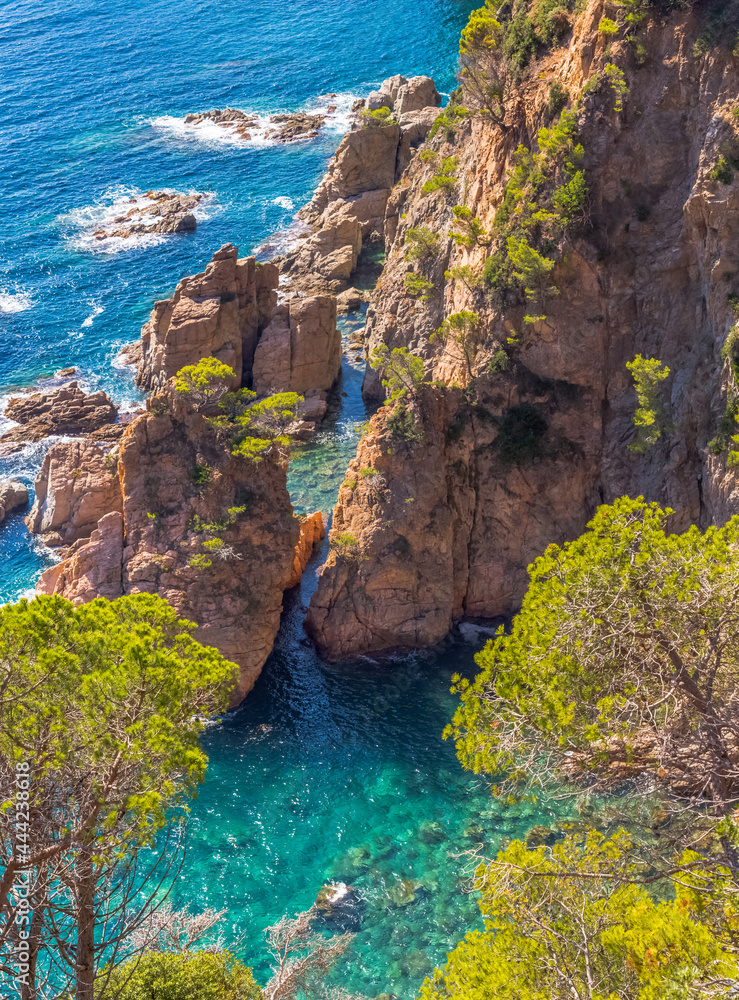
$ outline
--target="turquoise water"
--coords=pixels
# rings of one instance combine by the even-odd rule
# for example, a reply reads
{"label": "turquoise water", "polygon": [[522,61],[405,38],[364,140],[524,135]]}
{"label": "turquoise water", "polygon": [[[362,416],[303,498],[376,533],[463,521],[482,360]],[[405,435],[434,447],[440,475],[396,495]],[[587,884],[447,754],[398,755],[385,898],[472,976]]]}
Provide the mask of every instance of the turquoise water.
{"label": "turquoise water", "polygon": [[[87,388],[103,387],[123,406],[139,399],[128,371],[113,365],[120,346],[136,338],[154,300],[169,295],[181,276],[201,270],[215,249],[230,240],[245,254],[290,224],[296,209],[307,200],[341,136],[352,99],[393,73],[430,73],[443,92],[452,89],[457,35],[475,0],[253,1],[243,4],[165,0],[122,0],[114,6],[28,0],[0,6],[0,338],[0,397],[74,364]],[[489,853],[499,841],[553,817],[528,805],[503,812],[457,763],[452,747],[439,737],[454,708],[448,681],[453,670],[473,671],[472,647],[460,643],[384,666],[368,660],[336,667],[321,662],[306,642],[301,623],[322,554],[317,555],[299,590],[289,595],[276,648],[246,705],[205,735],[212,766],[192,815],[189,856],[174,893],[177,902],[228,908],[229,936],[244,934],[244,954],[264,983],[267,976],[261,933],[269,923],[310,906],[327,879],[354,885],[364,901],[355,939],[337,981],[364,997],[386,992],[412,998],[424,976],[478,918],[474,898],[466,891],[469,851],[482,842]],[[331,510],[367,414],[360,397],[362,366],[347,343],[346,362],[323,430],[313,443],[295,449],[288,484],[297,511]],[[178,122],[188,112],[230,105],[263,114],[311,107],[326,93],[335,93],[338,113],[319,139],[287,146],[236,146],[217,133],[187,131]],[[207,193],[196,234],[100,245],[90,235],[120,199],[155,188]],[[51,556],[30,540],[18,514],[0,528],[0,599],[12,600],[29,589]],[[46,445],[0,460],[0,476],[18,475],[31,485]],[[363,325],[362,313],[341,319],[344,336]]]}

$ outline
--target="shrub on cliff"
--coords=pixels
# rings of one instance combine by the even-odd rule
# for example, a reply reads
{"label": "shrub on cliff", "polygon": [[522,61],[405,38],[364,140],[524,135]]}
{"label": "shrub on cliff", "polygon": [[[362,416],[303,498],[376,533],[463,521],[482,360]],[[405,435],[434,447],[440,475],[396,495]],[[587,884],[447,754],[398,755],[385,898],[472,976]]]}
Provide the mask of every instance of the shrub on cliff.
{"label": "shrub on cliff", "polygon": [[182,368],[175,377],[175,391],[189,400],[199,409],[216,402],[226,394],[235,377],[233,369],[211,356],[200,360],[196,365],[189,365]]}
{"label": "shrub on cliff", "polygon": [[229,393],[220,401],[220,407],[225,415],[211,420],[213,426],[228,431],[232,454],[257,463],[275,451],[283,458],[290,446],[289,428],[298,419],[297,408],[304,398],[295,393],[288,392],[278,393],[259,401],[251,390],[242,389],[235,393]]}
{"label": "shrub on cliff", "polygon": [[388,397],[387,401],[391,402],[403,396],[415,397],[425,381],[425,368],[423,360],[412,353],[405,347],[391,349],[383,344],[373,350],[370,360],[370,367],[381,372],[382,384],[387,391]]}
{"label": "shrub on cliff", "polygon": [[116,969],[97,1000],[262,1000],[263,994],[254,979],[251,970],[227,952],[212,952],[196,951],[182,954],[153,952],[131,959]]}
{"label": "shrub on cliff", "polygon": [[433,177],[424,183],[421,189],[422,194],[427,194],[441,192],[448,196],[452,193],[457,183],[456,173],[457,167],[457,161],[456,157],[451,156],[443,159],[441,165]]}
{"label": "shrub on cliff", "polygon": [[409,228],[405,235],[405,260],[412,263],[425,264],[429,263],[436,259],[440,249],[441,237],[427,226]]}
{"label": "shrub on cliff", "polygon": [[[204,717],[225,709],[236,667],[213,648],[201,645],[192,638],[193,624],[180,618],[167,602],[152,594],[137,594],[110,601],[99,599],[77,607],[59,597],[40,597],[0,609],[0,653],[4,694],[0,704],[0,854],[3,872],[0,887],[4,900],[20,869],[25,871],[34,914],[31,996],[50,973],[63,996],[70,989],[78,1000],[92,997],[101,964],[120,952],[122,943],[155,906],[175,859],[182,813],[203,778],[208,760],[199,743]],[[17,941],[17,905],[7,905],[0,919],[0,940],[7,946]],[[28,801],[31,813],[22,852],[18,851],[15,802]],[[0,970],[1,993],[9,995],[7,970]]]}
{"label": "shrub on cliff", "polygon": [[374,110],[366,110],[361,113],[362,124],[364,128],[375,128],[384,126],[393,123],[391,108],[384,107]]}
{"label": "shrub on cliff", "polygon": [[670,369],[658,359],[647,359],[638,354],[632,362],[628,362],[626,366],[633,376],[639,405],[634,412],[633,421],[637,431],[637,439],[628,446],[630,451],[643,454],[658,441],[664,431],[669,429],[670,425],[667,407],[662,398],[661,383],[670,376]]}
{"label": "shrub on cliff", "polygon": [[469,378],[473,379],[473,364],[476,356],[486,337],[486,333],[477,314],[466,310],[462,310],[447,317],[437,331],[431,335],[431,341],[437,341],[442,344],[444,350],[453,360],[464,363]]}

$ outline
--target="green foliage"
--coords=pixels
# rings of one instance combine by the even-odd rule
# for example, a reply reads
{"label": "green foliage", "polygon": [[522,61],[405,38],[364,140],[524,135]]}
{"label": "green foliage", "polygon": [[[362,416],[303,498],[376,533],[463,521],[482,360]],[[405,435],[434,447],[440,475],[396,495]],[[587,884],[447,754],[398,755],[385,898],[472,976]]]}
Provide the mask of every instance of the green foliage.
{"label": "green foliage", "polygon": [[227,416],[211,421],[213,425],[227,430],[230,436],[232,454],[255,463],[275,452],[282,457],[290,444],[288,430],[297,418],[297,407],[304,399],[297,394],[288,392],[278,393],[256,402],[256,394],[248,390],[241,390],[237,393],[229,393],[221,402],[221,408]]}
{"label": "green foliage", "polygon": [[412,263],[425,264],[432,262],[438,255],[440,249],[441,237],[427,226],[409,228],[405,236],[405,260]]}
{"label": "green foliage", "polygon": [[735,385],[739,388],[739,324],[734,324],[731,328],[722,349],[721,354],[722,360],[729,360]]}
{"label": "green foliage", "polygon": [[369,467],[360,468],[359,473],[360,478],[364,479],[373,477],[379,475],[378,470],[371,466],[367,466]]}
{"label": "green foliage", "polygon": [[423,984],[419,1000],[491,1000],[498,997],[525,1000],[578,997],[594,1000],[684,1000],[693,995],[688,986],[712,980],[732,980],[737,974],[737,958],[717,941],[709,928],[695,920],[683,892],[675,901],[655,901],[636,880],[643,872],[633,857],[631,838],[622,830],[607,838],[591,830],[569,836],[560,844],[529,849],[523,841],[513,841],[495,860],[476,871],[485,930],[471,932],[448,957],[447,965]]}
{"label": "green foliage", "polygon": [[547,115],[549,122],[558,117],[567,105],[569,98],[569,93],[567,89],[559,80],[555,80],[550,85],[547,109]]}
{"label": "green foliage", "polygon": [[[433,124],[429,133],[429,140],[433,139],[436,134],[441,132],[448,143],[453,140],[460,122],[470,115],[467,109],[458,104],[453,104],[450,102],[444,110],[438,114]],[[429,158],[424,162],[434,162]]]}
{"label": "green foliage", "polygon": [[[728,392],[724,412],[718,422],[716,436],[708,442],[709,451],[714,455],[718,455],[730,448],[731,443],[739,430],[739,401],[736,390],[732,387]],[[729,457],[732,466],[735,462],[732,458],[734,449],[732,449],[732,453]]]}
{"label": "green foliage", "polygon": [[599,32],[607,37],[616,35],[619,31],[619,27],[617,23],[607,17],[603,17],[600,21],[598,27]]}
{"label": "green foliage", "polygon": [[484,230],[480,221],[469,208],[461,206],[454,206],[453,213],[456,221],[462,228],[464,232],[450,232],[450,236],[454,239],[456,244],[471,249],[476,246],[488,246],[491,241],[489,234]]}
{"label": "green foliage", "polygon": [[538,410],[529,403],[522,403],[506,410],[500,419],[498,436],[496,440],[496,446],[503,461],[512,464],[521,465],[546,456],[545,439],[548,428],[547,422]]}
{"label": "green foliage", "polygon": [[621,112],[623,109],[623,100],[629,94],[629,89],[626,83],[624,74],[622,70],[614,64],[608,63],[604,69],[605,75],[614,93],[615,97],[614,112]]}
{"label": "green foliage", "polygon": [[374,110],[366,110],[361,112],[362,123],[364,128],[375,128],[384,126],[392,123],[392,113],[389,107],[384,107]]}
{"label": "green foliage", "polygon": [[189,558],[188,565],[192,568],[199,570],[204,570],[209,568],[213,565],[212,560],[204,553],[198,553]]}
{"label": "green foliage", "polygon": [[637,775],[647,769],[664,789],[676,784],[684,790],[680,811],[687,809],[690,789],[699,815],[705,815],[707,795],[720,815],[739,773],[739,760],[730,734],[735,723],[735,694],[739,672],[739,598],[736,587],[736,560],[739,549],[739,517],[702,534],[695,526],[679,536],[664,531],[670,511],[625,496],[611,506],[600,507],[581,538],[560,548],[552,544],[529,569],[530,585],[509,635],[500,634],[475,658],[482,671],[472,683],[458,681],[462,702],[447,733],[456,737],[459,756],[466,768],[498,775],[509,771],[508,783],[560,774],[577,759],[584,771],[612,778],[620,766]]}
{"label": "green foliage", "polygon": [[488,364],[486,369],[488,374],[492,376],[508,371],[511,363],[509,354],[501,347],[499,347]]}
{"label": "green foliage", "polygon": [[725,155],[719,155],[716,164],[709,173],[709,178],[714,182],[719,182],[725,185],[731,184],[734,177],[734,173]]}
{"label": "green foliage", "polygon": [[632,362],[628,362],[626,366],[633,376],[638,399],[638,406],[634,414],[633,421],[637,431],[637,439],[629,446],[629,450],[638,453],[644,453],[658,441],[664,431],[669,430],[670,426],[667,408],[662,399],[661,383],[670,376],[670,369],[657,359],[647,359],[638,354]]}
{"label": "green foliage", "polygon": [[420,443],[424,437],[423,427],[413,411],[407,406],[404,399],[399,399],[387,417],[387,427],[394,438],[409,445]]}
{"label": "green foliage", "polygon": [[382,374],[382,385],[387,390],[388,402],[393,401],[407,395],[412,398],[416,396],[424,382],[425,368],[423,360],[414,355],[406,347],[390,349],[384,344],[373,350],[370,360],[370,366],[375,370],[380,370]]}
{"label": "green foliage", "polygon": [[203,359],[196,364],[183,367],[176,375],[174,386],[177,393],[187,398],[199,408],[215,402],[224,396],[235,377],[233,369],[211,356]]}
{"label": "green foliage", "polygon": [[457,183],[456,173],[457,167],[457,158],[453,156],[443,158],[441,165],[434,176],[431,179],[424,183],[421,189],[422,194],[428,194],[440,191],[448,196],[452,193]]}
{"label": "green foliage", "polygon": [[410,272],[405,275],[403,280],[405,288],[409,295],[422,301],[429,301],[436,289],[434,283],[428,280],[416,272]]}
{"label": "green foliage", "polygon": [[228,952],[195,951],[181,954],[165,952],[147,952],[139,958],[133,958],[113,970],[110,980],[98,1000],[262,1000],[262,993],[252,976],[252,971]]}
{"label": "green foliage", "polygon": [[480,322],[479,316],[474,312],[463,310],[446,317],[441,326],[430,339],[437,340],[443,344],[445,350],[456,360],[464,362],[469,377],[472,378],[472,365],[479,349],[486,339],[486,334]]}
{"label": "green foliage", "polygon": [[196,489],[201,490],[205,488],[211,480],[213,473],[211,468],[206,463],[196,463],[190,474],[190,478]]}
{"label": "green foliage", "polygon": [[537,137],[538,153],[520,145],[514,155],[514,169],[505,187],[503,198],[494,218],[494,251],[485,264],[483,279],[491,290],[498,305],[504,306],[510,294],[523,286],[528,300],[536,304],[538,312],[542,311],[546,297],[557,294],[557,288],[546,279],[556,263],[548,256],[582,213],[587,195],[587,185],[579,166],[584,154],[582,146],[576,142],[576,115],[563,111],[554,127],[540,129]]}
{"label": "green foliage", "polygon": [[359,541],[354,535],[348,532],[333,535],[330,539],[329,546],[331,551],[344,558],[356,558],[359,551]]}
{"label": "green foliage", "polygon": [[473,292],[479,288],[483,281],[483,276],[477,274],[475,270],[468,265],[461,265],[453,268],[449,271],[446,271],[444,276],[447,281],[460,281],[467,287],[470,292]]}

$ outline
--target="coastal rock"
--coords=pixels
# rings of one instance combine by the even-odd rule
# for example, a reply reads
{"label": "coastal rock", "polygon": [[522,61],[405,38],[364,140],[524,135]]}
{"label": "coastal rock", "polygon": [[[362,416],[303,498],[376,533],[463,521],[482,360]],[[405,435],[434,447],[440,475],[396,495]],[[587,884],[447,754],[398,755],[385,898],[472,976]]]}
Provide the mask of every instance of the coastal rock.
{"label": "coastal rock", "polygon": [[[591,0],[573,24],[572,37],[534,62],[516,88],[522,99],[510,107],[505,131],[480,118],[461,121],[450,139],[441,131],[428,144],[435,158],[455,156],[458,185],[453,199],[423,194],[423,186],[435,173],[434,157],[413,157],[387,203],[385,268],[367,312],[365,355],[378,347],[407,348],[424,361],[427,378],[448,387],[423,389],[412,408],[407,438],[387,407],[375,416],[348,473],[333,515],[332,549],[312,600],[306,626],[323,655],[334,658],[437,643],[456,621],[506,616],[517,611],[528,582],[527,565],[547,547],[579,536],[598,504],[640,494],[674,510],[670,530],[721,523],[739,511],[739,474],[726,460],[732,439],[717,440],[717,429],[734,386],[730,363],[720,354],[736,318],[731,305],[739,260],[735,236],[739,210],[739,184],[711,176],[722,150],[739,148],[739,132],[732,111],[739,81],[732,57],[717,49],[697,64],[693,53],[701,24],[689,11],[649,21],[644,65],[637,69],[625,60],[624,111],[616,110],[605,80],[608,55],[597,33],[603,6]],[[582,166],[588,187],[586,227],[573,231],[550,276],[560,294],[546,297],[544,321],[528,322],[525,294],[444,277],[462,266],[479,278],[493,247],[460,245],[447,235],[455,225],[452,206],[462,202],[490,235],[520,143],[534,149],[537,131],[548,122],[550,80],[561,80],[577,113],[577,139],[584,149]],[[666,391],[672,425],[644,455],[632,451],[636,394],[626,363],[636,355],[663,360],[671,372]],[[438,251],[422,272],[438,291],[421,302],[406,290],[408,230],[425,226],[440,235]],[[469,364],[459,351],[433,337],[446,317],[463,310],[476,313],[481,342]],[[367,401],[384,398],[380,374],[368,367],[363,390]]]}
{"label": "coastal rock", "polygon": [[92,233],[97,241],[113,238],[126,238],[147,233],[162,234],[194,232],[198,223],[192,212],[202,201],[206,195],[200,194],[188,195],[163,191],[147,191],[143,198],[130,198],[131,208]]}
{"label": "coastal rock", "polygon": [[129,352],[128,359],[137,362],[136,384],[145,389],[159,388],[185,365],[195,364],[204,357],[213,356],[232,367],[235,373],[234,388],[249,380],[254,353],[260,331],[267,322],[276,303],[276,290],[279,278],[276,267],[272,264],[258,265],[253,257],[239,260],[237,247],[227,244],[215,253],[205,272],[182,279],[170,299],[156,302],[149,320],[142,329],[140,347]]}
{"label": "coastal rock", "polygon": [[[276,454],[255,464],[231,454],[223,434],[175,394],[163,393],[153,398],[151,409],[130,424],[121,439],[118,469],[124,512],[111,511],[101,518],[89,541],[76,541],[68,558],[44,574],[39,582],[40,593],[59,593],[78,604],[99,595],[110,597],[147,591],[164,597],[182,616],[197,623],[196,639],[217,648],[240,667],[231,702],[236,705],[253,685],[271,649],[279,624],[283,593],[292,575],[299,530],[287,493],[285,468]],[[194,473],[205,468],[211,472],[204,484]]]}
{"label": "coastal rock", "polygon": [[41,468],[36,478],[34,504],[25,523],[31,533],[44,535],[47,540],[53,532],[52,544],[69,545],[82,538],[89,538],[102,517],[112,511],[122,513],[122,500],[117,470],[117,455],[89,439],[54,444],[46,454]]}
{"label": "coastal rock", "polygon": [[331,202],[351,199],[366,192],[391,188],[395,179],[396,154],[400,136],[400,127],[396,122],[385,126],[374,128],[363,128],[347,133],[342,140],[329,166],[310,203],[299,214],[309,222],[318,220]]}
{"label": "coastal rock", "polygon": [[0,524],[4,521],[7,515],[26,506],[29,500],[29,495],[28,490],[24,484],[16,480],[0,480]]}
{"label": "coastal rock", "polygon": [[6,446],[21,447],[24,443],[38,441],[50,435],[83,435],[115,422],[118,409],[107,394],[101,391],[90,394],[84,393],[75,380],[57,389],[46,393],[31,393],[10,399],[5,411],[5,417],[20,424],[5,433],[0,440]]}
{"label": "coastal rock", "polygon": [[97,597],[103,597],[112,600],[122,595],[122,559],[124,531],[122,514],[118,511],[113,511],[104,515],[98,522],[89,539],[77,541],[65,560],[47,570],[39,579],[36,589],[39,594],[60,594],[75,604],[87,603]]}
{"label": "coastal rock", "polygon": [[427,76],[417,76],[411,78],[398,86],[393,99],[393,111],[399,116],[431,107],[438,107],[441,103],[441,98],[435,86],[433,79]]}
{"label": "coastal rock", "polygon": [[257,116],[233,108],[217,109],[202,113],[190,113],[183,118],[186,125],[196,125],[209,122],[228,130],[246,141],[251,141],[257,133],[262,137],[282,144],[302,139],[316,138],[325,123],[327,114],[335,110],[335,106],[328,105],[327,113],[309,113],[301,112],[276,114],[270,117],[266,126]]}
{"label": "coastal rock", "polygon": [[417,149],[427,138],[436,119],[441,112],[439,107],[427,107],[420,110],[404,113],[400,118],[401,136],[397,154],[396,167],[396,177],[398,180],[411,161],[413,151]]}
{"label": "coastal rock", "polygon": [[287,590],[299,583],[306,566],[313,553],[316,544],[325,537],[325,527],[322,513],[318,511],[300,520],[300,537],[295,549],[292,574],[287,585]]}
{"label": "coastal rock", "polygon": [[324,393],[334,384],[340,370],[342,357],[341,336],[336,324],[336,301],[333,296],[324,295],[306,298],[294,298],[275,309],[270,323],[261,336],[254,356],[253,373],[253,388],[260,397],[276,392],[295,392],[301,395],[316,395]]}
{"label": "coastal rock", "polygon": [[[409,443],[397,438],[388,424],[389,410],[384,407],[372,418],[370,434],[363,438],[340,491],[329,539],[334,543],[311,602],[305,626],[322,656],[339,659],[366,653],[430,646],[444,639],[454,622],[466,616],[484,618],[513,613],[527,581],[526,567],[551,541],[560,541],[579,532],[584,504],[592,501],[595,477],[562,446],[561,424],[574,434],[583,412],[566,406],[545,435],[552,457],[524,470],[511,466],[501,451],[500,433],[495,423],[480,417],[461,390],[425,389],[418,420],[422,422],[423,440]],[[505,400],[502,390],[477,404],[487,412]]]}
{"label": "coastal rock", "polygon": [[313,235],[298,244],[285,255],[281,263],[281,272],[291,278],[290,287],[312,294],[340,290],[345,287],[350,276],[356,268],[362,245],[362,227],[359,221],[352,216],[339,215],[328,221],[326,225]]}

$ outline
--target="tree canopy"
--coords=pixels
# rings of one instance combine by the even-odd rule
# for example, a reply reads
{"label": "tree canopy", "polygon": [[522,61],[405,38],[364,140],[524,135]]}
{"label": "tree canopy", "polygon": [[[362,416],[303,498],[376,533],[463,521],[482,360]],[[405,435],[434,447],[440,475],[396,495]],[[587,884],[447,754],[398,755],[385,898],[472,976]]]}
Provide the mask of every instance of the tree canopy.
{"label": "tree canopy", "polygon": [[617,776],[650,771],[658,785],[687,804],[712,803],[716,816],[724,816],[739,791],[739,699],[739,588],[735,571],[739,546],[739,517],[701,533],[695,526],[679,535],[665,533],[670,511],[639,499],[623,498],[599,509],[581,537],[561,547],[553,545],[529,568],[530,585],[508,635],[502,630],[476,658],[481,671],[472,683],[456,678],[462,702],[447,733],[455,738],[462,763],[473,770],[500,775],[508,785],[522,777],[541,784],[553,775],[580,772],[607,784]]}
{"label": "tree canopy", "polygon": [[[120,921],[121,906],[127,906],[127,933],[153,902],[145,893],[136,906],[137,854],[145,847],[154,852],[157,836],[174,824],[204,776],[207,760],[199,742],[204,717],[225,709],[236,667],[213,648],[202,646],[192,638],[193,624],[178,617],[173,608],[155,594],[137,594],[110,602],[100,598],[79,607],[55,595],[0,608],[0,848],[4,870],[0,883],[0,941],[14,942],[19,904],[10,891],[21,869],[29,869],[34,922],[31,935],[32,975],[63,984],[65,974],[74,981],[76,1000],[92,998],[94,978],[103,953],[114,955],[123,938]],[[21,848],[14,833],[13,803],[16,793],[16,765],[25,766],[30,818],[28,835]]]}

